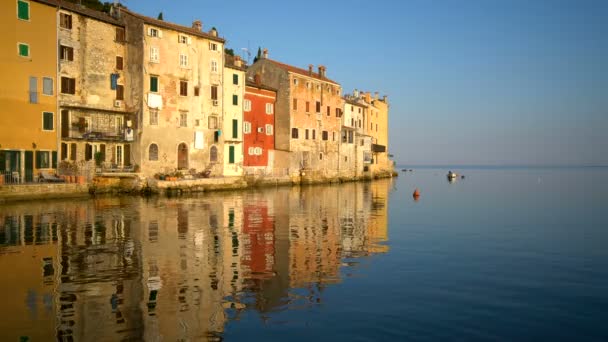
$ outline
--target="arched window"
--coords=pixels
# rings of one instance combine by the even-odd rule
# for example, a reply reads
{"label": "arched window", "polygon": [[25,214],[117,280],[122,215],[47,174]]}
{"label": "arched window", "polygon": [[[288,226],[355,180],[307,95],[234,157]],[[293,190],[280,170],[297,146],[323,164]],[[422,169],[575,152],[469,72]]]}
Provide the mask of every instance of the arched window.
{"label": "arched window", "polygon": [[210,150],[210,161],[213,162],[217,162],[217,157],[218,159],[217,152],[217,148],[216,146],[212,146]]}
{"label": "arched window", "polygon": [[151,144],[149,147],[149,160],[152,161],[157,161],[158,159],[158,146],[155,144]]}

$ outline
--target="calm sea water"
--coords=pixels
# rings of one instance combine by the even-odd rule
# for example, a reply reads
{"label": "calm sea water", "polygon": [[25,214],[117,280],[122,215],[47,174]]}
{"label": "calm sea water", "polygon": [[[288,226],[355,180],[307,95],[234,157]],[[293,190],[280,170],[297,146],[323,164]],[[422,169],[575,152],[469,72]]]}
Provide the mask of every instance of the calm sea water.
{"label": "calm sea water", "polygon": [[[364,183],[207,194],[193,197],[161,198],[108,198],[4,204],[0,205],[0,340],[50,340],[103,341],[132,340],[162,341],[189,340],[396,340],[608,340],[608,210],[608,168],[479,168],[455,169],[466,177],[449,184],[446,178],[447,168],[418,168],[411,172],[401,172],[397,179]],[[416,202],[411,195],[416,186],[422,194]]]}

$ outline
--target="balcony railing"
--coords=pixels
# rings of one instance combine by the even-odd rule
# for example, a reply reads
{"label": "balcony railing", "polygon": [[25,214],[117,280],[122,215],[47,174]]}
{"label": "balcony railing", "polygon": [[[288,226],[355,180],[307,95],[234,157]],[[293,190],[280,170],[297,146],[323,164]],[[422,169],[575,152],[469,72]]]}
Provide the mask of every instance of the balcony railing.
{"label": "balcony railing", "polygon": [[120,131],[115,130],[101,131],[94,130],[88,131],[83,132],[78,129],[70,129],[68,137],[72,139],[80,139],[90,141],[112,141],[116,142],[127,141],[133,141],[135,131],[132,129],[124,129]]}
{"label": "balcony railing", "polygon": [[372,152],[386,152],[386,146],[382,145],[374,144],[372,144]]}

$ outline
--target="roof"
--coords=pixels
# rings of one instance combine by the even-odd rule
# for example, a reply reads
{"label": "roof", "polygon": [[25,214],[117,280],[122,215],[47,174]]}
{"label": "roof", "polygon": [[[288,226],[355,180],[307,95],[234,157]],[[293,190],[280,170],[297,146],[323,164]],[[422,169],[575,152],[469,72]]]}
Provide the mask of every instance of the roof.
{"label": "roof", "polygon": [[258,84],[252,81],[248,80],[246,82],[246,86],[252,87],[256,88],[270,91],[277,92],[277,89],[271,87],[263,84],[258,85]]}
{"label": "roof", "polygon": [[156,19],[149,17],[136,13],[122,7],[120,10],[129,14],[142,20],[146,23],[152,25],[168,29],[173,30],[208,39],[223,43],[226,41],[224,39],[213,35],[209,33],[203,32],[188,26],[184,26],[161,20]]}
{"label": "roof", "polygon": [[60,9],[64,9],[81,15],[95,19],[118,26],[123,26],[125,25],[111,16],[107,13],[88,8],[68,1],[62,0],[33,0],[36,2],[56,7]]}
{"label": "roof", "polygon": [[319,80],[340,85],[339,83],[325,77],[321,77],[318,73],[313,72],[311,73],[307,70],[286,64],[274,60],[268,59],[264,59],[276,65],[280,68],[285,70],[289,72],[300,74],[304,76],[315,78]]}
{"label": "roof", "polygon": [[352,99],[348,97],[344,97],[345,102],[352,105],[363,107],[368,107],[368,105],[357,101]]}
{"label": "roof", "polygon": [[238,68],[235,64],[235,56],[230,55],[228,54],[224,54],[225,56],[225,67],[226,67],[242,71],[246,72],[247,70],[247,66],[244,61],[241,60],[241,66],[239,67]]}

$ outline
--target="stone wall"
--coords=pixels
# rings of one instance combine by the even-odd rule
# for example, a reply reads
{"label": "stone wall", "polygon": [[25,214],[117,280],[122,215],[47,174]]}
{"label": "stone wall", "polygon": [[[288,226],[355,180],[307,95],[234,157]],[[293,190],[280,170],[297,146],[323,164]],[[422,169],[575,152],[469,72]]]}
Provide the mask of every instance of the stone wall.
{"label": "stone wall", "polygon": [[10,185],[0,185],[0,203],[5,201],[26,200],[52,199],[70,197],[85,197],[89,195],[89,188],[88,184],[46,184]]}

